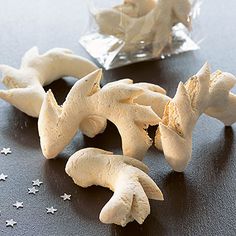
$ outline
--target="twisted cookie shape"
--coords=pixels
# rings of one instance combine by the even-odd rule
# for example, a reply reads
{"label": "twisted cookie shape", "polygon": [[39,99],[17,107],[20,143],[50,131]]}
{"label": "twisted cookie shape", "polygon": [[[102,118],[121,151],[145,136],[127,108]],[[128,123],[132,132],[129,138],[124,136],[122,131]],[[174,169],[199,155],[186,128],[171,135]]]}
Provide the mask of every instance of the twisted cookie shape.
{"label": "twisted cookie shape", "polygon": [[70,142],[80,128],[83,121],[87,119],[91,116],[109,120],[116,125],[121,136],[123,153],[128,156],[134,157],[142,160],[147,150],[151,146],[152,142],[145,129],[150,125],[155,125],[159,123],[160,119],[150,107],[137,104],[132,101],[145,92],[141,89],[124,83],[119,83],[111,85],[106,85],[100,89],[100,81],[102,77],[102,70],[97,70],[77,82],[72,88],[62,106],[58,105],[51,91],[49,91],[45,97],[41,110],[38,123],[41,146],[43,153],[46,158],[55,158]]}
{"label": "twisted cookie shape", "polygon": [[141,41],[147,45],[152,44],[153,48],[153,54],[158,57],[167,45],[171,43],[172,37],[172,27],[180,22],[188,28],[190,28],[191,24],[190,14],[191,10],[191,4],[189,0],[158,0],[154,5],[151,10],[144,15],[140,17],[130,17],[130,9],[128,15],[116,8],[101,10],[94,14],[95,19],[99,27],[100,33],[107,35],[112,35],[125,41],[124,46],[122,49],[124,51],[128,51],[135,50]]}
{"label": "twisted cookie shape", "polygon": [[[9,90],[0,90],[0,97],[28,115],[34,117],[38,118],[45,94],[43,87],[65,76],[71,76],[76,78],[80,78],[97,69],[97,66],[85,58],[78,56],[68,49],[58,48],[54,48],[41,55],[39,55],[37,47],[34,47],[25,53],[22,59],[20,70],[6,65],[0,65],[0,70],[3,74],[2,82]],[[89,120],[84,121],[84,125],[82,128],[83,133],[89,136],[94,136],[98,133],[102,132],[106,123],[106,120],[97,119],[91,116]]]}
{"label": "twisted cookie shape", "polygon": [[13,105],[25,113],[34,117],[38,117],[45,94],[43,87],[64,76],[72,76],[78,78],[82,77],[97,69],[96,65],[84,58],[76,55],[68,49],[56,48],[50,50],[43,55],[39,55],[37,47],[33,47],[23,55],[20,69],[16,69],[6,65],[0,65],[0,70],[3,74],[2,83],[10,90],[0,90],[0,97]]}
{"label": "twisted cookie shape", "polygon": [[192,154],[192,133],[197,121],[203,112],[222,121],[225,125],[230,125],[236,121],[236,96],[229,91],[236,84],[236,78],[232,75],[228,73],[217,72],[211,75],[208,64],[205,64],[202,68],[196,75],[192,77],[184,84],[181,82],[178,87],[175,97],[169,102],[167,104],[165,108],[164,114],[157,130],[155,140],[155,144],[158,149],[163,149],[166,160],[175,171],[182,172],[187,166]]}
{"label": "twisted cookie shape", "polygon": [[66,172],[73,180],[76,184],[82,187],[88,187],[94,185],[102,186],[108,188],[114,192],[113,196],[103,208],[100,214],[100,219],[103,223],[110,224],[112,223],[124,226],[135,219],[141,225],[150,213],[150,207],[148,199],[163,200],[163,196],[160,190],[153,180],[145,173],[149,170],[146,165],[139,161],[129,157],[117,155],[113,155],[113,153],[94,148],[86,148],[77,152],[70,157],[66,165]]}

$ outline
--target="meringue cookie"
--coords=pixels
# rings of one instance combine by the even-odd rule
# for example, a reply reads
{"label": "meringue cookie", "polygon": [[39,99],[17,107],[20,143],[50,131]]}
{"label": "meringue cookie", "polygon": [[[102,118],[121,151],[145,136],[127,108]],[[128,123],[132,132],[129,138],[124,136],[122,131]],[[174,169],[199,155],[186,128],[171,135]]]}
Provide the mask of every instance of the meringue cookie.
{"label": "meringue cookie", "polygon": [[235,95],[229,91],[236,82],[236,78],[232,75],[228,73],[217,72],[217,73],[211,75],[207,62],[196,75],[192,77],[184,84],[181,82],[178,87],[175,97],[171,101],[167,103],[164,114],[157,130],[155,140],[155,144],[158,149],[163,150],[166,159],[170,166],[176,171],[181,172],[185,170],[191,158],[192,152],[192,133],[197,121],[203,112],[222,121],[224,124],[229,125],[236,121],[236,107],[235,109],[236,100]]}
{"label": "meringue cookie", "polygon": [[102,77],[102,70],[97,70],[80,80],[73,86],[66,99],[65,103],[61,106],[58,105],[51,91],[49,91],[45,97],[41,110],[38,123],[41,147],[45,158],[54,158],[68,145],[79,129],[82,121],[87,119],[91,116],[104,118],[109,120],[115,124],[121,136],[123,153],[128,156],[134,157],[142,160],[147,150],[151,146],[152,142],[145,129],[150,125],[155,125],[159,123],[160,119],[150,107],[137,104],[132,101],[143,93],[142,89],[130,86],[124,83],[119,83],[112,85],[106,85],[100,89],[100,81]]}
{"label": "meringue cookie", "polygon": [[[51,49],[43,55],[39,55],[37,47],[34,47],[25,53],[22,59],[20,70],[6,65],[0,65],[0,70],[3,74],[3,78],[2,81],[8,90],[0,90],[0,97],[28,115],[34,117],[38,117],[45,94],[43,87],[65,76],[71,76],[76,78],[80,78],[97,69],[97,66],[85,58],[78,56],[68,49],[58,48]],[[106,121],[96,117],[90,117],[90,120],[85,120],[82,130],[86,135],[92,137],[103,131],[106,124]]]}
{"label": "meringue cookie", "polygon": [[190,17],[191,5],[189,0],[160,0],[155,4],[154,8],[145,15],[144,16],[135,18],[130,16],[115,8],[111,9],[107,9],[98,11],[95,15],[95,19],[99,27],[100,33],[107,35],[113,35],[123,40],[124,44],[122,51],[129,51],[136,50],[140,42],[142,42],[146,45],[152,44],[153,50],[153,54],[158,57],[167,45],[171,43],[172,35],[172,27],[178,23],[182,23],[184,25],[189,28],[191,24]]}
{"label": "meringue cookie", "polygon": [[94,148],[86,148],[77,152],[70,157],[65,168],[66,172],[73,180],[78,185],[85,188],[94,185],[102,186],[108,188],[114,192],[113,196],[103,208],[99,217],[102,222],[108,224],[112,224],[112,223],[123,226],[132,221],[135,220],[141,225],[150,213],[150,205],[148,199],[163,200],[163,194],[155,183],[146,173],[149,169],[146,165],[139,161],[129,157],[118,155],[113,155],[113,153]]}

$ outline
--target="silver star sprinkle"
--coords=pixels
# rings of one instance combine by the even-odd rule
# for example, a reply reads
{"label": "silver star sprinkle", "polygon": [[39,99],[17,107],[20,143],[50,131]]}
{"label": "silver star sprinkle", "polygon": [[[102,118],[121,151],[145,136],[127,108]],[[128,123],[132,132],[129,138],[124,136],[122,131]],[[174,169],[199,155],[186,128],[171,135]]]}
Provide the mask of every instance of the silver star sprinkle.
{"label": "silver star sprinkle", "polygon": [[3,172],[0,176],[0,181],[5,181],[8,176],[3,174]]}
{"label": "silver star sprinkle", "polygon": [[35,195],[39,190],[34,187],[30,188],[28,188],[28,194],[34,194]]}
{"label": "silver star sprinkle", "polygon": [[52,207],[49,208],[45,208],[47,209],[47,214],[53,214],[58,210]]}
{"label": "silver star sprinkle", "polygon": [[11,227],[14,228],[12,227],[18,223],[16,222],[15,222],[12,218],[11,220],[7,220],[6,223],[6,227]]}
{"label": "silver star sprinkle", "polygon": [[64,193],[64,195],[60,196],[64,201],[69,200],[71,200],[71,195]]}
{"label": "silver star sprinkle", "polygon": [[1,150],[1,154],[7,155],[12,153],[10,148],[4,148]]}
{"label": "silver star sprinkle", "polygon": [[33,180],[33,182],[32,180],[33,186],[38,186],[39,188],[42,183],[43,185],[43,182],[42,182],[38,179],[37,180]]}
{"label": "silver star sprinkle", "polygon": [[12,205],[18,209],[19,208],[23,208],[23,202],[21,202],[15,201],[17,202]]}

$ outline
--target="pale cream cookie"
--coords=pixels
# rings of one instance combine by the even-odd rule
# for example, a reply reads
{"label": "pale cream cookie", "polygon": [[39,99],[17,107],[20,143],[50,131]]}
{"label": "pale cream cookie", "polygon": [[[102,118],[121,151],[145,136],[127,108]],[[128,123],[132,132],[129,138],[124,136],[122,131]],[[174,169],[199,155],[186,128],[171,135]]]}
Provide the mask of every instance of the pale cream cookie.
{"label": "pale cream cookie", "polygon": [[78,185],[85,188],[94,185],[102,186],[108,188],[114,192],[112,197],[102,209],[99,217],[102,222],[108,224],[112,224],[112,223],[123,226],[132,221],[135,220],[141,225],[150,213],[150,205],[148,199],[163,200],[163,196],[161,191],[155,183],[145,172],[148,172],[148,167],[141,162],[130,157],[118,155],[113,155],[113,153],[94,148],[86,148],[77,152],[70,157],[65,168],[66,172],[73,180]]}
{"label": "pale cream cookie", "polygon": [[142,160],[147,150],[153,143],[146,130],[149,125],[155,125],[159,123],[160,119],[150,107],[137,104],[133,101],[143,93],[143,89],[124,83],[108,84],[100,89],[100,81],[102,77],[102,71],[98,70],[93,72],[77,82],[72,88],[62,106],[58,105],[51,91],[49,91],[45,97],[41,110],[38,123],[41,147],[45,158],[54,158],[68,145],[85,121],[91,116],[109,120],[115,124],[121,136],[123,153],[128,156],[134,157]]}

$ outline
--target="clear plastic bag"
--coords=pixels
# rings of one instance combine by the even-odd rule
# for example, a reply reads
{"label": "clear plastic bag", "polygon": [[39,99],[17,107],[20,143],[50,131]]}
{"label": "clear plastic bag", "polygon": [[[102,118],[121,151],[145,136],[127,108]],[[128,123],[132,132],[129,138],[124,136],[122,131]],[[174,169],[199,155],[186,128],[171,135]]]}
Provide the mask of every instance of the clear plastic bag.
{"label": "clear plastic bag", "polygon": [[199,49],[199,47],[191,38],[190,30],[191,26],[191,20],[195,18],[200,12],[200,0],[126,0],[122,1],[114,0],[88,0],[88,7],[90,14],[90,22],[87,32],[80,38],[80,42],[90,55],[96,59],[105,69],[109,69],[137,62],[159,58],[163,59],[167,56],[193,50]]}

